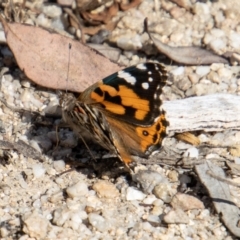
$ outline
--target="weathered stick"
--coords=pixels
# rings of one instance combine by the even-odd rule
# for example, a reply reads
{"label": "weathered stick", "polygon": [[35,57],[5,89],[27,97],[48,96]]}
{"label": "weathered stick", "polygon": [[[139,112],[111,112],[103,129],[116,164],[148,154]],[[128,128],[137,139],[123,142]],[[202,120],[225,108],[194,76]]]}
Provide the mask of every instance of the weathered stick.
{"label": "weathered stick", "polygon": [[209,95],[197,97],[193,97],[180,100],[168,101],[163,102],[163,108],[166,112],[166,117],[170,124],[169,128],[169,133],[174,132],[183,132],[201,130],[208,131],[222,131],[226,129],[240,129],[240,96],[233,95],[229,94],[212,94],[214,95]]}

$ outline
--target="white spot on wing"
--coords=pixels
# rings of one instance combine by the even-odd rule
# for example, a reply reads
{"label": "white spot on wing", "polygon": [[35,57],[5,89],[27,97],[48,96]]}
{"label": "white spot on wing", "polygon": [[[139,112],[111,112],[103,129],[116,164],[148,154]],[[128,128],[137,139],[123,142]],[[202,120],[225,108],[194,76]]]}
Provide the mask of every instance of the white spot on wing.
{"label": "white spot on wing", "polygon": [[147,69],[145,64],[139,64],[135,67],[142,70],[146,70]]}
{"label": "white spot on wing", "polygon": [[148,79],[149,82],[152,82],[153,80],[152,76],[151,78],[150,76]]}
{"label": "white spot on wing", "polygon": [[154,120],[154,123],[158,121],[159,121],[160,115],[158,118],[157,116]]}
{"label": "white spot on wing", "polygon": [[145,83],[142,83],[142,88],[147,90],[149,88],[149,84],[147,82],[143,82]]}
{"label": "white spot on wing", "polygon": [[148,71],[148,75],[151,75],[153,73],[150,71]]}
{"label": "white spot on wing", "polygon": [[164,110],[162,106],[162,103],[159,108],[159,109],[162,113]]}
{"label": "white spot on wing", "polygon": [[154,95],[154,99],[157,99],[157,94],[155,93]]}
{"label": "white spot on wing", "polygon": [[118,73],[118,77],[121,78],[122,78],[127,82],[133,85],[136,83],[136,78],[132,76],[132,75],[127,72],[123,71],[119,71]]}

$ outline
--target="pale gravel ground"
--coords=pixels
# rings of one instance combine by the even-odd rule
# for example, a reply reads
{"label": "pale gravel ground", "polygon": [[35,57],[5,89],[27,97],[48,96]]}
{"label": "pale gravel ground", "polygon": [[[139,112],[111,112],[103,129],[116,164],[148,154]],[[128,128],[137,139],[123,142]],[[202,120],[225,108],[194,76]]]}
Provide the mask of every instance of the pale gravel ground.
{"label": "pale gravel ground", "polygon": [[[163,216],[171,212],[172,208],[169,202],[174,194],[178,192],[179,176],[177,171],[161,167],[156,165],[148,168],[157,172],[148,172],[147,179],[158,179],[158,183],[150,183],[150,190],[144,192],[138,185],[122,174],[112,177],[111,173],[105,172],[97,177],[92,169],[85,168],[58,176],[57,174],[62,172],[69,168],[61,158],[72,152],[71,148],[76,144],[76,139],[70,130],[60,129],[61,148],[57,152],[53,153],[55,145],[55,128],[50,126],[36,125],[29,123],[34,118],[26,113],[22,115],[15,113],[0,103],[0,128],[4,130],[0,134],[0,140],[16,141],[20,139],[42,152],[43,163],[12,150],[8,152],[10,156],[9,160],[5,165],[0,151],[0,158],[2,162],[0,169],[1,190],[0,195],[0,217],[1,221],[0,230],[1,239],[126,239],[169,239],[173,240],[186,239],[234,239],[221,222],[209,204],[201,210],[202,206],[198,201],[199,209],[178,213],[172,224],[163,223]],[[131,65],[146,61],[146,55],[142,53],[137,56],[136,49],[143,48],[148,40],[147,34],[142,34],[142,19],[148,16],[151,31],[157,33],[162,41],[173,46],[186,46],[206,44],[209,48],[219,53],[230,51],[240,52],[240,15],[233,6],[239,1],[226,5],[224,1],[200,3],[194,4],[192,13],[184,9],[179,8],[171,2],[153,1],[145,1],[137,8],[123,13],[121,11],[116,18],[123,17],[110,37],[120,47],[125,50],[118,61],[127,65]],[[202,95],[225,92],[239,95],[240,89],[239,66],[231,66],[219,64],[213,64],[209,66],[183,66],[171,65],[167,66],[176,88],[167,88],[165,99],[175,99],[197,95]],[[49,99],[57,103],[57,98],[54,93],[40,90],[27,81],[21,81],[14,74],[5,73],[1,80],[1,91],[0,96],[6,98],[9,104],[33,110],[38,110],[49,104]],[[224,143],[229,146],[240,143],[240,136],[239,131],[227,131],[216,134],[202,134],[200,140],[220,146]],[[166,146],[174,151],[180,149],[184,152],[193,146],[169,138]],[[89,160],[89,154],[84,150],[79,150],[80,160]],[[187,174],[182,174],[181,183],[191,181]],[[100,156],[104,153],[96,148],[92,151],[95,156]],[[48,23],[48,19],[42,14],[37,20]],[[232,190],[236,203],[239,198],[239,192]],[[54,26],[61,27],[55,18]],[[204,201],[204,196],[199,196],[200,201]],[[147,169],[143,165],[138,169]],[[147,54],[152,49],[145,49]],[[52,152],[55,157],[50,157]]]}

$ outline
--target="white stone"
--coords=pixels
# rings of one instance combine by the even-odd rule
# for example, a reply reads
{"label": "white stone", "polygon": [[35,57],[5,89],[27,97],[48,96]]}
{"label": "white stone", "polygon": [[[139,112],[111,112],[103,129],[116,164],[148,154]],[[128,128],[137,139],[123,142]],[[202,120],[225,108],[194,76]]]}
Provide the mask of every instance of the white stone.
{"label": "white stone", "polygon": [[121,22],[118,23],[122,25],[117,27],[121,27],[133,30],[134,31],[141,32],[142,30],[142,17],[144,16],[139,17],[126,15],[122,17]]}
{"label": "white stone", "polygon": [[26,88],[22,93],[21,96],[21,98],[20,98],[22,102],[27,102],[31,101],[31,100],[33,97],[30,91],[28,91],[30,90]]}
{"label": "white stone", "polygon": [[77,230],[82,222],[82,220],[78,213],[76,212],[74,213],[72,213],[70,214],[71,224],[72,229]]}
{"label": "white stone", "polygon": [[40,164],[34,164],[32,167],[33,173],[35,178],[39,178],[43,176],[44,176],[44,175],[46,171],[46,169],[41,165],[43,164],[38,163]]}
{"label": "white stone", "polygon": [[148,204],[153,204],[154,200],[155,202],[157,198],[156,199],[155,195],[148,195],[143,201],[143,203]]}
{"label": "white stone", "polygon": [[199,139],[201,143],[208,142],[209,140],[209,136],[208,138],[206,134],[201,134],[198,136],[198,140]]}
{"label": "white stone", "polygon": [[156,197],[160,199],[166,203],[167,203],[171,202],[172,198],[176,193],[176,189],[172,188],[170,184],[169,183],[165,184],[167,183],[161,183],[156,186],[155,187],[153,191],[153,192],[156,196]]}
{"label": "white stone", "polygon": [[1,30],[0,33],[0,43],[5,43],[6,41],[5,34],[3,30]]}
{"label": "white stone", "polygon": [[26,80],[22,80],[21,83],[22,86],[26,88],[30,88],[31,86],[30,82]]}
{"label": "white stone", "polygon": [[66,191],[69,197],[71,198],[84,196],[88,195],[88,191],[89,192],[87,184],[81,181],[80,181],[75,184],[67,188]]}
{"label": "white stone", "polygon": [[223,30],[216,28],[212,28],[214,29],[211,29],[210,33],[212,34],[214,38],[221,38],[225,36],[225,32]]}
{"label": "white stone", "polygon": [[180,32],[173,32],[170,37],[170,40],[173,42],[177,43],[181,42],[181,41],[184,37],[184,33]]}
{"label": "white stone", "polygon": [[199,154],[199,152],[197,148],[193,147],[192,147],[188,149],[187,149],[184,154],[185,157],[196,158],[198,158]]}
{"label": "white stone", "polygon": [[173,75],[178,76],[184,74],[185,68],[181,66],[182,67],[179,67],[171,71],[171,72]]}
{"label": "white stone", "polygon": [[[148,221],[152,223],[158,223],[159,224],[160,223],[160,219],[159,216],[155,215],[148,215],[147,221]],[[145,229],[146,231],[149,229]],[[150,223],[149,225],[151,226]]]}
{"label": "white stone", "polygon": [[221,54],[226,51],[226,41],[223,39],[213,39],[215,40],[211,41],[209,45],[212,50],[219,54]]}
{"label": "white stone", "polygon": [[46,27],[50,27],[51,25],[51,20],[46,17],[45,14],[41,13],[40,13],[36,19],[36,24],[42,26]]}
{"label": "white stone", "polygon": [[193,4],[193,9],[196,14],[200,16],[204,15],[208,15],[210,14],[210,10],[208,5],[204,3],[196,2],[198,3]]}
{"label": "white stone", "polygon": [[53,216],[53,223],[57,225],[57,226],[61,226],[69,219],[71,212],[69,209],[65,208],[61,209],[62,208],[59,208],[55,210]]}
{"label": "white stone", "polygon": [[240,157],[235,157],[234,161],[235,161],[236,164],[240,164]]}
{"label": "white stone", "polygon": [[144,193],[132,187],[128,187],[126,194],[126,199],[127,201],[138,200],[142,200],[147,196]]}
{"label": "white stone", "polygon": [[47,219],[40,215],[36,212],[35,211],[29,215],[25,217],[24,216],[23,223],[24,223],[23,230],[24,232],[33,238],[38,239],[45,239],[46,235],[47,235],[48,225],[50,225],[50,224]]}
{"label": "white stone", "polygon": [[142,48],[141,38],[137,35],[138,36],[128,38],[127,36],[125,37],[123,36],[118,38],[117,41],[117,46],[122,49],[125,50],[137,50]]}
{"label": "white stone", "polygon": [[213,38],[212,34],[208,33],[206,34],[205,35],[203,40],[205,44],[209,44],[212,40],[213,42]]}
{"label": "white stone", "polygon": [[43,105],[43,103],[38,99],[33,96],[30,101],[31,101],[32,104],[38,108],[41,108]]}
{"label": "white stone", "polygon": [[235,32],[231,31],[229,37],[230,42],[230,46],[234,48],[235,49],[240,49],[240,34]]}
{"label": "white stone", "polygon": [[162,183],[167,183],[168,181],[168,180],[165,176],[165,174],[156,171],[150,170],[140,170],[133,176],[133,180],[139,184],[141,185],[141,187],[145,193],[152,193],[152,191],[157,184]]}
{"label": "white stone", "polygon": [[198,66],[196,69],[196,73],[201,77],[208,74],[210,71],[210,67],[208,66]]}
{"label": "white stone", "polygon": [[56,171],[60,172],[65,170],[65,162],[62,160],[56,160],[58,161],[53,161],[53,165]]}
{"label": "white stone", "polygon": [[228,80],[230,80],[232,76],[232,71],[230,69],[224,68],[220,68],[218,71],[219,76],[223,79]]}
{"label": "white stone", "polygon": [[[41,148],[39,146],[38,142],[33,139],[29,141],[29,143],[31,146],[32,147],[40,153],[41,153]],[[22,137],[21,139],[24,141],[24,139]],[[25,141],[27,144],[28,144],[26,140]]]}
{"label": "white stone", "polygon": [[55,5],[44,5],[43,9],[43,13],[49,17],[53,18],[57,18],[58,17],[62,14],[62,12],[61,8]]}
{"label": "white stone", "polygon": [[108,230],[110,226],[109,225],[107,221],[101,216],[95,213],[90,213],[88,216],[89,223],[99,231],[104,232]]}

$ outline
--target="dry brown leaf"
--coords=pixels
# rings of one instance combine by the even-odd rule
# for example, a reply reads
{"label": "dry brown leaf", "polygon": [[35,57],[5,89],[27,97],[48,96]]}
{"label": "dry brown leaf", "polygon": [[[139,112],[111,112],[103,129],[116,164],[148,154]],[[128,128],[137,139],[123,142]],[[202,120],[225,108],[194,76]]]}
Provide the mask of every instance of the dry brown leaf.
{"label": "dry brown leaf", "polygon": [[83,33],[85,34],[92,35],[90,36],[97,34],[100,30],[104,30],[104,29],[109,31],[113,31],[115,28],[118,22],[119,21],[114,22],[110,21],[108,23],[104,25],[100,25],[92,27],[83,27]]}
{"label": "dry brown leaf", "polygon": [[171,0],[171,2],[173,2],[177,4],[179,6],[188,10],[192,7],[192,4],[190,0]]}
{"label": "dry brown leaf", "polygon": [[105,9],[106,10],[102,12],[97,14],[94,14],[90,12],[81,12],[82,15],[84,19],[88,21],[89,23],[99,25],[97,24],[105,23],[105,24],[109,22],[112,18],[114,16],[117,14],[119,8],[117,3],[113,3],[109,8]]}
{"label": "dry brown leaf", "polygon": [[120,57],[121,50],[120,49],[107,46],[100,44],[94,44],[92,43],[87,45],[96,50],[105,56],[109,59],[113,61],[118,61]]}
{"label": "dry brown leaf", "polygon": [[[79,42],[57,34],[49,32],[40,28],[16,23],[7,23],[3,17],[0,17],[5,33],[8,44],[14,55],[19,66],[32,81],[39,85],[55,89],[66,89],[77,92],[82,92],[87,87],[97,81],[121,69],[121,67],[115,63],[112,62],[100,54]],[[71,57],[69,63],[69,44],[73,45],[70,52]],[[67,73],[68,75],[68,83],[66,83]],[[69,74],[68,71],[68,64],[69,66]]]}
{"label": "dry brown leaf", "polygon": [[112,0],[100,0],[102,1],[96,0],[76,0],[77,7],[79,10],[80,11],[91,11],[111,1]]}
{"label": "dry brown leaf", "polygon": [[145,18],[145,30],[148,34],[150,38],[159,51],[160,52],[164,54],[171,59],[176,62],[188,65],[206,65],[214,63],[221,63],[228,64],[228,61],[224,58],[217,55],[207,50],[203,49],[199,47],[172,47],[165,44],[160,41],[160,40],[153,36],[153,34],[149,33],[147,25],[147,21]]}

